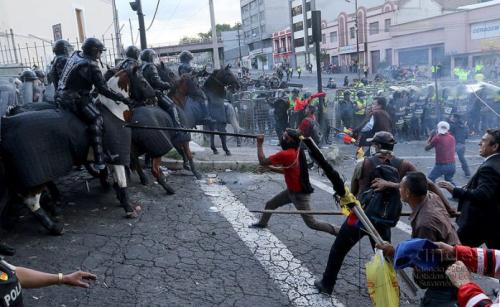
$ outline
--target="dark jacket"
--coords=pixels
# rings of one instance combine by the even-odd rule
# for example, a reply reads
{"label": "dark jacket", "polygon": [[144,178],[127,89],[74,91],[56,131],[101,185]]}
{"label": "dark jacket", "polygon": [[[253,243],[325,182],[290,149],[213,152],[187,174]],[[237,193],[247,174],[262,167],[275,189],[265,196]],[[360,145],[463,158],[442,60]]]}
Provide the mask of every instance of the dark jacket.
{"label": "dark jacket", "polygon": [[500,249],[500,155],[495,155],[486,160],[479,168],[464,188],[455,188],[452,193],[454,198],[459,199],[458,211],[462,212],[457,221],[459,228],[458,232],[461,240],[464,245],[475,246],[485,242],[489,248]]}
{"label": "dark jacket", "polygon": [[461,122],[456,122],[458,123],[450,123],[450,130],[451,134],[455,137],[456,143],[463,144],[465,144],[465,140],[467,139],[468,135],[468,129],[465,125],[465,124]]}
{"label": "dark jacket", "polygon": [[373,137],[376,132],[383,131],[392,132],[392,121],[390,115],[384,110],[377,110],[370,113],[359,127],[354,130],[357,131],[361,131],[363,127],[367,124],[373,115],[374,121],[373,128],[369,131],[361,133],[360,142],[360,146],[367,146],[371,145],[365,139]]}

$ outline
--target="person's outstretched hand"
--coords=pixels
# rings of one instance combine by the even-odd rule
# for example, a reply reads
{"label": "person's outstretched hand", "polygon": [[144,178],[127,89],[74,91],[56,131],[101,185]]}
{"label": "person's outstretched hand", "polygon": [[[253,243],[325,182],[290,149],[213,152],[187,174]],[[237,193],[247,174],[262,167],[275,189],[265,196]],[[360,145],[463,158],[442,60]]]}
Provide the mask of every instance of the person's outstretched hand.
{"label": "person's outstretched hand", "polygon": [[80,287],[84,288],[88,288],[89,286],[89,281],[95,281],[97,277],[93,274],[88,272],[78,271],[77,271],[70,274],[66,275],[63,276],[63,284],[70,286]]}

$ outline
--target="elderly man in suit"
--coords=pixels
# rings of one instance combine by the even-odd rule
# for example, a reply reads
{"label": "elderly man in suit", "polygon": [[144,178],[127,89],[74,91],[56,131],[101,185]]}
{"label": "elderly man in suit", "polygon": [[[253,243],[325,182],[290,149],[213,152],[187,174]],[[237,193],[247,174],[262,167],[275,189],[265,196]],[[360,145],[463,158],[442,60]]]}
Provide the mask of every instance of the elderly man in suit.
{"label": "elderly man in suit", "polygon": [[464,188],[455,187],[450,182],[440,182],[438,185],[452,193],[453,197],[459,200],[458,210],[462,212],[457,221],[459,226],[458,233],[461,243],[468,246],[477,247],[484,243],[489,248],[500,249],[500,138],[500,129],[496,128],[494,129],[488,129],[481,139],[479,144],[480,148],[480,154],[485,160]]}

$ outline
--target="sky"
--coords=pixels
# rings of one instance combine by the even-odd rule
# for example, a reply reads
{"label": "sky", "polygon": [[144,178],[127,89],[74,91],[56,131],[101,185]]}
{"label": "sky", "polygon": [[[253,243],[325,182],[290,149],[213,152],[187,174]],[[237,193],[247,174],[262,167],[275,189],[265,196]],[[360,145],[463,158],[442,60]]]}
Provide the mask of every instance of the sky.
{"label": "sky", "polygon": [[[210,15],[209,11],[208,0],[160,0],[158,11],[154,22],[147,34],[148,44],[153,46],[177,44],[182,37],[187,36],[195,36],[200,32],[206,32],[210,30]],[[136,12],[132,11],[129,4],[129,0],[116,0],[120,23],[121,27],[123,24],[122,33],[123,42],[125,46],[131,44],[131,39],[129,23],[129,17],[132,22],[133,36],[139,46],[138,33],[138,24]],[[231,25],[241,21],[240,0],[214,0],[215,18],[217,23],[227,23]],[[341,11],[354,12],[354,3],[348,3],[344,0],[317,0],[317,7],[322,10],[322,19],[329,21],[334,20]],[[142,0],[143,11],[145,15],[145,20],[146,28],[149,27],[158,0]],[[358,0],[358,5],[369,7],[380,4],[385,2],[385,0]],[[289,0],[272,0],[286,2]]]}
{"label": "sky", "polygon": [[[156,46],[163,45],[177,44],[180,39],[185,36],[195,36],[200,32],[206,32],[210,30],[210,16],[208,0],[160,0],[158,11],[154,22],[147,34],[148,45]],[[120,22],[120,26],[124,25],[122,29],[122,37],[125,47],[131,43],[129,21],[129,17],[132,21],[133,35],[139,46],[137,13],[131,10],[128,0],[116,0],[119,18]],[[217,23],[227,23],[233,25],[241,20],[239,0],[214,0],[215,18]],[[142,0],[142,5],[145,16],[145,23],[146,29],[150,24],[156,6],[157,0]]]}

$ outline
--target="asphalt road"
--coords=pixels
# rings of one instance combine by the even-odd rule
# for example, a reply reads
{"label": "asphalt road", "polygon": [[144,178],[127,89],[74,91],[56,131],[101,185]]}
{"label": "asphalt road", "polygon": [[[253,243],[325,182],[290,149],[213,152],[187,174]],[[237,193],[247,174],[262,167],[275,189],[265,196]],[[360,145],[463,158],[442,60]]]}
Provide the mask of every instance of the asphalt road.
{"label": "asphalt road", "polygon": [[[368,239],[364,238],[348,255],[340,273],[332,298],[317,293],[311,282],[322,274],[334,237],[308,229],[299,216],[284,215],[272,217],[268,230],[247,229],[247,225],[256,219],[248,210],[262,209],[267,200],[284,188],[282,176],[273,174],[241,173],[233,172],[210,173],[214,177],[199,181],[183,172],[171,174],[169,180],[178,192],[173,196],[166,196],[158,185],[140,186],[135,176],[130,191],[132,201],[142,204],[142,215],[136,220],[124,220],[122,210],[111,192],[104,193],[95,180],[90,180],[86,173],[76,173],[58,182],[68,204],[61,219],[66,224],[66,233],[59,237],[51,237],[28,215],[21,220],[13,231],[7,234],[6,242],[16,247],[17,255],[7,259],[12,263],[51,272],[68,272],[81,269],[96,273],[99,279],[88,289],[76,289],[57,287],[24,291],[25,306],[269,306],[370,306],[370,300],[367,293],[364,266],[373,254]],[[422,142],[398,143],[396,153],[413,161],[421,171],[429,172],[433,162],[433,154],[424,152]],[[317,172],[312,171],[312,176],[316,186],[312,197],[314,210],[332,210],[332,197],[323,187],[329,183]],[[341,146],[341,151],[347,158],[336,167],[349,180],[354,166],[353,147]],[[467,153],[474,171],[482,160],[477,155],[477,144],[467,143]],[[413,298],[402,284],[401,301],[403,306],[418,306],[418,296]],[[393,229],[393,242],[397,243],[410,237],[403,227]],[[498,283],[481,277],[480,282],[489,295]],[[340,226],[344,218],[320,216],[324,220]],[[466,180],[460,168],[455,178],[457,183],[464,184]],[[408,224],[407,218],[402,218],[402,222]]]}

